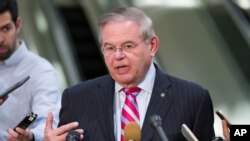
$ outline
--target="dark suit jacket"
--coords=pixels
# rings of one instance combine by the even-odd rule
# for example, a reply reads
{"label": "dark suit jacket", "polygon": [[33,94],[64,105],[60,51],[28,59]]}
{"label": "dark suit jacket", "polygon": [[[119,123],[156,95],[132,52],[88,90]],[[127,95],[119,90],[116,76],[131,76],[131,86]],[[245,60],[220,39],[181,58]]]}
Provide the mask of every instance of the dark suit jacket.
{"label": "dark suit jacket", "polygon": [[[189,127],[200,141],[209,141],[214,135],[214,131],[213,124],[214,120],[213,115],[213,108],[211,99],[209,95],[208,91],[193,83],[189,82],[164,74],[156,67],[156,77],[152,94],[142,129],[142,141],[161,141],[156,131],[149,125],[149,117],[154,114],[158,114],[162,119],[163,128],[167,135],[169,141],[180,141],[185,140],[181,132],[181,126],[184,122]],[[101,77],[87,81],[81,83],[65,90],[62,97],[62,105],[60,113],[60,117],[59,126],[75,121],[79,121],[79,128],[85,129],[84,136],[84,141],[115,141],[114,132],[114,115],[113,111],[114,107],[114,81],[109,74]],[[166,97],[160,97],[163,92]]]}

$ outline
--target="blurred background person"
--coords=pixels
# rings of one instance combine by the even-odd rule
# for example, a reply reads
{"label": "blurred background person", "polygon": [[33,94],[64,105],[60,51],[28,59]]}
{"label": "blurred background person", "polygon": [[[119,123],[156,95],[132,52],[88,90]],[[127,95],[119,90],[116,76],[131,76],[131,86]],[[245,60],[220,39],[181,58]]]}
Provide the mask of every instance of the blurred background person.
{"label": "blurred background person", "polygon": [[[53,111],[55,116],[52,124],[56,127],[58,120],[57,114],[60,106],[60,97],[61,97],[58,78],[52,65],[46,60],[33,53],[28,50],[24,41],[17,38],[22,28],[22,21],[18,14],[17,1],[15,0],[1,0],[0,3],[0,87],[0,91],[2,91],[23,78],[29,75],[30,79],[22,86],[16,90],[6,99],[1,99],[0,114],[0,140],[21,141],[42,140],[43,138],[46,117],[48,111]],[[26,130],[19,128],[13,129],[29,112],[35,112],[38,116],[34,123]]]}

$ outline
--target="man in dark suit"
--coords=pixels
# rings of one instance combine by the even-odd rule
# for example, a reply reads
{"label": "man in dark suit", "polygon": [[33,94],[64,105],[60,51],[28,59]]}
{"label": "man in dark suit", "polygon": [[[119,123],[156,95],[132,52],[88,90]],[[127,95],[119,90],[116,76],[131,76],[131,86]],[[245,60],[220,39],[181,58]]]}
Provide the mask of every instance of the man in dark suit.
{"label": "man in dark suit", "polygon": [[[207,90],[200,87],[199,85],[164,74],[153,61],[153,59],[159,47],[159,40],[154,31],[151,19],[143,12],[136,8],[127,7],[123,8],[119,8],[102,16],[100,20],[100,28],[99,37],[106,65],[109,71],[109,75],[107,75],[83,82],[65,90],[63,94],[60,115],[59,129],[51,129],[50,122],[53,116],[49,114],[45,131],[45,141],[65,140],[65,137],[68,131],[77,127],[84,130],[77,130],[84,135],[83,141],[123,141],[123,131],[126,124],[132,121],[137,122],[141,128],[142,134],[141,141],[159,141],[161,140],[156,131],[149,125],[149,119],[151,115],[156,114],[162,118],[162,126],[170,141],[178,141],[185,140],[181,132],[181,125],[184,123],[192,130],[199,140],[204,141],[208,141],[214,136],[213,121],[213,108],[211,99]],[[134,95],[128,98],[128,91],[132,90]]]}

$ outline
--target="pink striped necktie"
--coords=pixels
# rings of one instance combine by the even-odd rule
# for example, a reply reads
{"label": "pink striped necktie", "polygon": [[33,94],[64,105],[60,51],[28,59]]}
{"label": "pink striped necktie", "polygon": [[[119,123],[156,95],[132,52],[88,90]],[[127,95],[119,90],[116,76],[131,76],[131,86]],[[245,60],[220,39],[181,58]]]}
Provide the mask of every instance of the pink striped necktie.
{"label": "pink striped necktie", "polygon": [[139,124],[140,126],[139,117],[139,112],[137,103],[136,98],[136,97],[139,93],[141,89],[137,87],[136,87],[128,89],[126,88],[124,88],[122,89],[126,95],[125,103],[124,104],[121,115],[121,141],[124,141],[124,129],[127,123],[128,124],[130,122],[135,122]]}

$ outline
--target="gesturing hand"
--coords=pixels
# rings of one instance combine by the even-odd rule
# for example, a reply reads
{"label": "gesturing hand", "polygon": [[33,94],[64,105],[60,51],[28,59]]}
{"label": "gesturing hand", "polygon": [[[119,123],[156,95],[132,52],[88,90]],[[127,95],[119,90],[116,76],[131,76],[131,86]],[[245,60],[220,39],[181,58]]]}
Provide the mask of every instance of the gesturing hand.
{"label": "gesturing hand", "polygon": [[15,132],[14,130],[10,128],[7,130],[9,134],[8,139],[6,140],[11,141],[31,141],[33,138],[33,133],[29,130],[27,129],[25,130],[18,127],[17,127]]}
{"label": "gesturing hand", "polygon": [[[65,141],[66,139],[66,137],[69,131],[77,127],[78,126],[78,122],[74,122],[67,124],[55,129],[52,129],[53,116],[51,112],[50,113],[49,111],[48,116],[46,120],[46,123],[44,135],[44,141]],[[75,130],[81,134],[81,139],[83,139],[83,131],[84,130],[80,129]]]}

